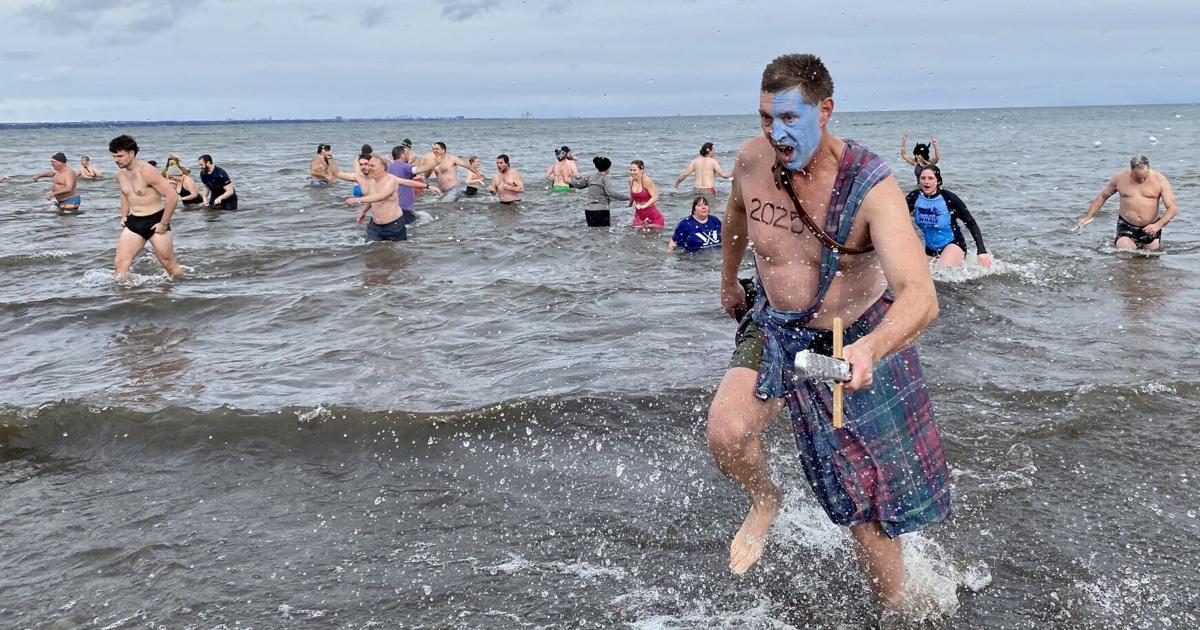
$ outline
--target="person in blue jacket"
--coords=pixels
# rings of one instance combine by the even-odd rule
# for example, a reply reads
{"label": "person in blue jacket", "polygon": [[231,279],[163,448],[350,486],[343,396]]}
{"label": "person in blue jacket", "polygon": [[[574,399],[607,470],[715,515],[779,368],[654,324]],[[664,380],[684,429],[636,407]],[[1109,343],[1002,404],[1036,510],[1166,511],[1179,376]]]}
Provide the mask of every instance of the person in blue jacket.
{"label": "person in blue jacket", "polygon": [[966,244],[959,222],[966,225],[975,243],[978,261],[983,267],[990,267],[993,262],[987,251],[978,225],[960,198],[950,191],[942,188],[943,180],[940,170],[937,166],[924,166],[918,176],[919,188],[910,192],[907,196],[908,207],[924,239],[926,255],[937,260],[940,267],[956,267],[962,264],[966,256]]}
{"label": "person in blue jacket", "polygon": [[669,252],[681,247],[688,252],[694,252],[710,248],[719,248],[721,244],[721,233],[722,225],[718,218],[710,215],[708,200],[702,196],[697,196],[693,201],[691,214],[680,221],[668,246]]}

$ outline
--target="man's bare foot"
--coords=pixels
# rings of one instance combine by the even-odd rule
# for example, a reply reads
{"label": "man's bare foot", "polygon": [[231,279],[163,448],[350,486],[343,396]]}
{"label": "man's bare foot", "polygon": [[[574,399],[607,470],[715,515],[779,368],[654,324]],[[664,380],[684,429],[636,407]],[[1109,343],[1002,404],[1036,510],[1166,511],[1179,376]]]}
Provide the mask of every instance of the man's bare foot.
{"label": "man's bare foot", "polygon": [[782,502],[782,493],[775,487],[765,500],[752,502],[751,508],[739,531],[735,535],[730,546],[730,560],[729,567],[732,572],[739,575],[746,573],[761,557],[765,548],[766,536]]}

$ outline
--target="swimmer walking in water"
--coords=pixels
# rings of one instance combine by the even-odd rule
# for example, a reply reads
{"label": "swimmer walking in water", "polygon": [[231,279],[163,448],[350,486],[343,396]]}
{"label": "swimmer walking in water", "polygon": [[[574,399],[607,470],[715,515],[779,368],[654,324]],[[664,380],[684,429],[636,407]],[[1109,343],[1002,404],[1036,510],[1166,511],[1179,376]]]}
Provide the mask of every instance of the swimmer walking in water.
{"label": "swimmer walking in water", "polygon": [[451,202],[456,201],[465,187],[459,182],[457,168],[461,167],[471,172],[482,176],[481,172],[457,155],[448,154],[447,144],[439,141],[432,145],[433,161],[414,169],[416,174],[427,175],[431,172],[436,173],[437,187],[442,191],[441,200]]}
{"label": "swimmer walking in water", "polygon": [[694,174],[693,191],[694,195],[699,196],[707,195],[715,197],[716,193],[715,186],[715,177],[719,176],[729,180],[732,176],[724,170],[715,158],[715,149],[712,142],[706,142],[700,147],[699,155],[690,162],[688,167],[678,176],[674,183],[677,188],[688,176]]}
{"label": "swimmer walking in water", "polygon": [[986,268],[992,266],[993,260],[986,250],[981,232],[977,223],[962,200],[950,191],[942,188],[943,180],[938,166],[924,166],[919,176],[920,189],[909,192],[906,199],[910,212],[914,217],[924,239],[926,256],[937,259],[938,267],[956,267],[964,263],[966,252],[966,242],[958,223],[964,223],[974,238],[979,263]]}
{"label": "swimmer walking in water", "polygon": [[545,180],[552,182],[552,191],[557,192],[569,192],[572,188],[571,183],[580,176],[571,149],[567,146],[563,146],[555,151],[556,162],[550,165],[543,176]]}
{"label": "swimmer walking in water", "polygon": [[[1164,175],[1151,169],[1148,158],[1142,154],[1131,157],[1129,169],[1114,174],[1107,185],[1092,202],[1085,216],[1076,223],[1073,229],[1079,231],[1091,222],[1108,198],[1115,194],[1120,193],[1115,243],[1116,247],[1123,250],[1141,249],[1155,252],[1161,247],[1162,229],[1176,217],[1178,210],[1170,183]],[[1158,212],[1160,201],[1167,211],[1160,217]]]}
{"label": "swimmer walking in water", "polygon": [[53,177],[53,186],[51,191],[46,195],[46,199],[54,201],[60,214],[73,214],[78,213],[81,203],[81,199],[77,191],[77,177],[74,171],[67,166],[67,157],[60,152],[53,155],[50,162],[52,170],[33,176],[32,180],[36,182],[45,177]]}
{"label": "swimmer walking in water", "polygon": [[181,276],[184,272],[175,260],[170,224],[178,199],[176,191],[157,169],[137,158],[138,146],[135,140],[126,134],[110,140],[109,147],[118,170],[115,177],[120,187],[120,222],[123,228],[118,240],[114,264],[114,276],[118,281],[127,278],[133,261],[148,241],[161,266],[172,276]]}

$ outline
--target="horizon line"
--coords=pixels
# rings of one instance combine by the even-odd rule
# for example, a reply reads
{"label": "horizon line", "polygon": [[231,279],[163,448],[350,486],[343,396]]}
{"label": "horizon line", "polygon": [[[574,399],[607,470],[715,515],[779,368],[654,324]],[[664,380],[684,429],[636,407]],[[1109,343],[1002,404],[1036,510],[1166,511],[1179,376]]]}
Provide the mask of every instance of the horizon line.
{"label": "horizon line", "polygon": [[[48,121],[14,122],[0,121],[0,129],[31,129],[53,127],[80,128],[91,128],[126,125],[134,126],[209,125],[232,124],[312,124],[335,123],[386,122],[479,121],[495,120],[500,121],[535,120],[539,121],[660,118],[750,116],[755,114],[749,111],[742,113],[633,115],[615,116],[557,116],[539,117],[531,115],[509,116],[424,116],[336,117],[314,118],[308,117],[286,118],[173,119]],[[1200,105],[1194,102],[1178,102],[1174,103],[1129,103],[1073,105],[1039,105],[905,109],[845,110],[840,113],[873,113],[942,112],[1035,109],[1121,107],[1159,107]]]}

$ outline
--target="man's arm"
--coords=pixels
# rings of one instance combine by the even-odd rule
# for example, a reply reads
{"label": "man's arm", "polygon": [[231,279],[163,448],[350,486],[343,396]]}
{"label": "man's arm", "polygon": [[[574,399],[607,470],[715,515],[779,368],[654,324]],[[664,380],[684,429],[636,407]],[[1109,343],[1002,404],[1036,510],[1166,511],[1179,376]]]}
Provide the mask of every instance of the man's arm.
{"label": "man's arm", "polygon": [[678,176],[674,183],[674,186],[677,187],[690,175],[695,171],[695,158],[689,164],[685,170]]}
{"label": "man's arm", "polygon": [[930,165],[936,165],[940,160],[940,148],[936,139],[937,138],[931,138],[930,144],[933,146],[934,154],[932,158],[929,162]]}
{"label": "man's arm", "polygon": [[462,167],[469,171],[478,175],[482,177],[483,173],[476,168],[471,166],[467,161],[462,159],[461,157],[455,156],[453,160],[454,164]]}
{"label": "man's arm", "polygon": [[1097,213],[1108,198],[1117,193],[1117,184],[1120,172],[1112,177],[1106,186],[1097,197],[1093,199],[1085,216],[1078,221],[1072,229],[1078,231],[1088,224]]}
{"label": "man's arm", "polygon": [[868,387],[872,381],[873,366],[881,359],[914,342],[919,335],[938,315],[937,296],[922,247],[909,219],[904,199],[894,177],[889,177],[871,190],[864,199],[861,212],[865,213],[868,233],[885,276],[895,295],[895,300],[881,323],[870,333],[844,349],[845,359],[856,367],[847,389],[852,391]]}
{"label": "man's arm", "polygon": [[120,204],[120,225],[125,227],[126,219],[130,210],[130,204],[123,190],[119,196]]}
{"label": "man's arm", "polygon": [[43,178],[50,177],[54,177],[54,171],[46,171],[32,176],[32,181],[36,182]]}
{"label": "man's arm", "polygon": [[234,186],[230,180],[226,179],[224,187],[225,189],[223,194],[216,198],[213,202],[214,205],[219,204],[228,198],[232,196],[236,192]]}
{"label": "man's arm", "polygon": [[524,192],[524,186],[523,179],[519,172],[513,172],[513,179],[510,183],[509,190],[513,192]]}
{"label": "man's arm", "polygon": [[731,179],[732,175],[725,172],[718,161],[714,159],[713,163],[715,171],[719,176],[725,179]]}
{"label": "man's arm", "polygon": [[401,179],[394,176],[388,175],[384,182],[383,188],[380,192],[360,197],[352,197],[346,200],[348,205],[352,205],[355,203],[364,204],[368,204],[382,201],[396,195]]}
{"label": "man's arm", "polygon": [[[151,227],[155,232],[160,234],[166,232],[178,202],[179,197],[173,185],[153,167],[145,165],[142,175],[144,181],[164,198],[164,212],[160,222]],[[158,229],[160,225],[163,229]]]}
{"label": "man's arm", "polygon": [[[1162,229],[1176,217],[1178,211],[1171,186],[1166,177],[1159,174],[1157,175],[1161,180],[1161,189],[1160,198],[1162,199],[1166,212],[1161,218],[1143,229],[1149,234],[1154,234]],[[1147,230],[1153,225],[1153,231]]]}

